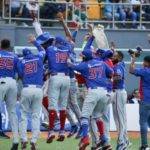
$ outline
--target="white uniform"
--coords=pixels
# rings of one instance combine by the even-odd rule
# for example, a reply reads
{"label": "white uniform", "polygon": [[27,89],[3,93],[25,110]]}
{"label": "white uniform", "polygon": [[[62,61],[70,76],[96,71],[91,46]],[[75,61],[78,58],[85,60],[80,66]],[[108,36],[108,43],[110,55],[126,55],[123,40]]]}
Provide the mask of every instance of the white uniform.
{"label": "white uniform", "polygon": [[78,104],[77,99],[77,83],[75,78],[71,78],[69,95],[68,102],[67,111],[67,115],[69,120],[71,124],[71,125],[75,125],[76,124],[74,120],[72,115],[72,111],[73,111],[79,123],[81,115],[81,111]]}
{"label": "white uniform", "polygon": [[52,109],[57,110],[58,108],[58,102],[59,104],[59,110],[66,110],[67,105],[67,101],[69,92],[70,84],[70,77],[65,75],[64,73],[58,73],[57,75],[53,76],[50,77],[49,81],[48,96],[50,101],[49,105],[49,109]]}
{"label": "white uniform", "polygon": [[32,137],[31,142],[36,143],[37,140],[39,136],[40,130],[40,114],[42,105],[43,93],[42,89],[40,88],[38,88],[34,85],[30,85],[29,87],[23,88],[21,95],[21,116],[20,129],[20,133],[22,141],[25,142],[27,141],[27,137],[26,133],[27,129],[27,116],[28,112],[31,112],[32,118]]}
{"label": "white uniform", "polygon": [[6,78],[0,78],[0,100],[4,100],[6,101],[6,105],[9,116],[9,118],[13,134],[13,141],[14,143],[18,143],[19,142],[18,125],[18,120],[16,112],[16,108],[17,96],[17,87],[16,80],[12,78],[8,77],[4,77]]}

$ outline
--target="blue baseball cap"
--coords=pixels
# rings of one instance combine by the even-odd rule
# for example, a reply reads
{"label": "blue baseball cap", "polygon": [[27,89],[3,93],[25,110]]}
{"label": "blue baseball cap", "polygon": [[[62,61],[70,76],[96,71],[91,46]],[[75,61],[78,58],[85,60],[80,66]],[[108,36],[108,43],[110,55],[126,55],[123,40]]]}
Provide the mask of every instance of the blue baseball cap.
{"label": "blue baseball cap", "polygon": [[63,45],[67,42],[66,41],[63,37],[59,36],[56,36],[55,40],[57,44],[58,43],[62,45]]}
{"label": "blue baseball cap", "polygon": [[106,51],[103,49],[97,49],[96,52],[96,54],[101,55]]}
{"label": "blue baseball cap", "polygon": [[93,52],[90,50],[84,50],[84,52],[83,50],[81,54],[82,56],[83,57],[84,57],[88,59],[92,59],[93,57]]}
{"label": "blue baseball cap", "polygon": [[113,55],[113,51],[111,50],[101,49],[97,49],[96,54],[101,56],[103,58],[111,58]]}
{"label": "blue baseball cap", "polygon": [[47,32],[44,32],[43,34],[39,35],[36,39],[37,43],[41,45],[42,44],[43,44],[49,40],[52,39],[52,40],[56,38],[55,37],[49,34],[51,33]]}
{"label": "blue baseball cap", "polygon": [[26,56],[32,54],[31,50],[27,48],[25,48],[22,50],[23,56]]}

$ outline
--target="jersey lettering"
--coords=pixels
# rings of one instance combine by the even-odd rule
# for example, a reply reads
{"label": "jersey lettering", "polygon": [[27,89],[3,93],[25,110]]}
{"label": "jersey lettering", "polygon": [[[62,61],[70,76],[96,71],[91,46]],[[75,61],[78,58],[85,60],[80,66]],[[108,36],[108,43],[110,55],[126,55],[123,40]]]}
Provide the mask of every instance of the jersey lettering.
{"label": "jersey lettering", "polygon": [[35,62],[29,62],[25,64],[25,74],[30,74],[38,72],[37,71],[37,61],[33,61]]}
{"label": "jersey lettering", "polygon": [[68,58],[68,54],[63,52],[62,54],[62,52],[58,52],[57,54],[56,52],[56,63],[66,63]]}
{"label": "jersey lettering", "polygon": [[4,69],[13,70],[14,66],[13,59],[11,58],[2,58],[1,56],[0,61],[0,69]]}
{"label": "jersey lettering", "polygon": [[92,67],[94,68],[89,68],[89,79],[94,79],[101,78],[102,77],[103,69],[102,67]]}

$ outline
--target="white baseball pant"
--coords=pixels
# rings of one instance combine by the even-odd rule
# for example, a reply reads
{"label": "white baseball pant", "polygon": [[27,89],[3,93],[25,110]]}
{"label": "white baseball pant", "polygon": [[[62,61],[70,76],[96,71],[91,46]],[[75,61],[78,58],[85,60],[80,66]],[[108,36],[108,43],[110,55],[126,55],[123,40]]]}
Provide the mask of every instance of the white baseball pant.
{"label": "white baseball pant", "polygon": [[43,92],[41,88],[38,88],[34,85],[29,85],[29,87],[27,87],[23,88],[21,95],[21,103],[20,101],[21,108],[20,106],[21,115],[20,128],[19,126],[21,139],[24,142],[28,141],[27,140],[27,116],[28,112],[31,112],[32,124],[32,137],[31,142],[36,143],[40,133],[40,114],[42,107]]}
{"label": "white baseball pant", "polygon": [[17,143],[19,142],[18,125],[18,120],[16,112],[16,108],[17,96],[17,87],[16,80],[12,78],[8,77],[4,77],[6,78],[0,78],[0,100],[4,100],[6,101],[6,105],[9,117],[11,127],[13,135],[13,143]]}

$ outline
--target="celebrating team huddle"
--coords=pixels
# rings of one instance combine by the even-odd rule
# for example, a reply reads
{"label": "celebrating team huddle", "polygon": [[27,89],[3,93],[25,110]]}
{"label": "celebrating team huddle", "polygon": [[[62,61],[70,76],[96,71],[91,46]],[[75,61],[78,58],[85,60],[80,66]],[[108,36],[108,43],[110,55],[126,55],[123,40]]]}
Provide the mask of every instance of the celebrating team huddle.
{"label": "celebrating team huddle", "polygon": [[[89,31],[85,36],[83,44],[83,49],[80,55],[81,60],[78,60],[74,50],[76,43],[77,33],[80,27],[77,24],[77,28],[72,34],[64,22],[62,13],[58,13],[58,17],[64,28],[66,35],[65,39],[61,35],[57,36],[51,35],[51,33],[42,31],[40,24],[33,15],[33,23],[37,36],[30,35],[28,41],[35,46],[39,53],[34,54],[30,49],[26,48],[22,50],[22,56],[19,57],[13,53],[8,51],[10,44],[9,40],[5,39],[1,41],[0,60],[0,100],[5,100],[10,120],[10,122],[13,134],[13,142],[11,150],[18,150],[19,140],[21,138],[21,149],[26,150],[28,142],[27,133],[27,114],[31,111],[32,125],[32,137],[30,141],[31,150],[37,150],[37,143],[40,133],[40,112],[42,108],[42,100],[45,101],[45,96],[43,93],[43,84],[48,81],[48,86],[46,92],[48,96],[48,105],[46,108],[48,111],[48,118],[49,122],[48,127],[48,134],[46,143],[50,144],[56,139],[58,141],[63,142],[66,136],[65,127],[66,118],[68,119],[71,125],[71,130],[67,136],[68,138],[76,134],[76,138],[80,138],[79,150],[85,150],[90,143],[90,134],[92,142],[91,150],[113,150],[110,143],[109,126],[109,113],[110,105],[112,102],[113,109],[113,113],[118,133],[118,137],[116,150],[127,150],[130,145],[127,133],[126,108],[125,106],[127,98],[127,94],[125,88],[125,65],[123,61],[124,57],[122,51],[116,51],[113,47],[109,48],[107,40],[102,26],[95,27],[91,25],[88,25]],[[130,66],[130,73],[143,78],[145,85],[145,73],[148,84],[149,83],[150,73],[150,56],[148,56],[144,59],[145,65],[148,69],[145,69],[143,75],[134,65],[136,55],[134,52],[132,55],[133,60]],[[22,81],[23,88],[21,90],[20,106],[21,116],[18,127],[18,121],[15,109],[16,109],[17,95],[17,81],[18,79]],[[58,137],[56,138],[56,134],[54,130],[56,119],[59,119],[60,123],[60,128]],[[148,148],[148,145],[145,138],[142,142],[141,150]],[[78,126],[74,119],[72,113],[74,113],[78,122]],[[97,44],[97,49],[93,45],[93,41],[95,40]],[[81,106],[79,106],[77,99],[80,99]],[[146,87],[146,94],[150,91]],[[147,94],[145,99],[150,96]],[[144,135],[148,134],[144,131]]]}

